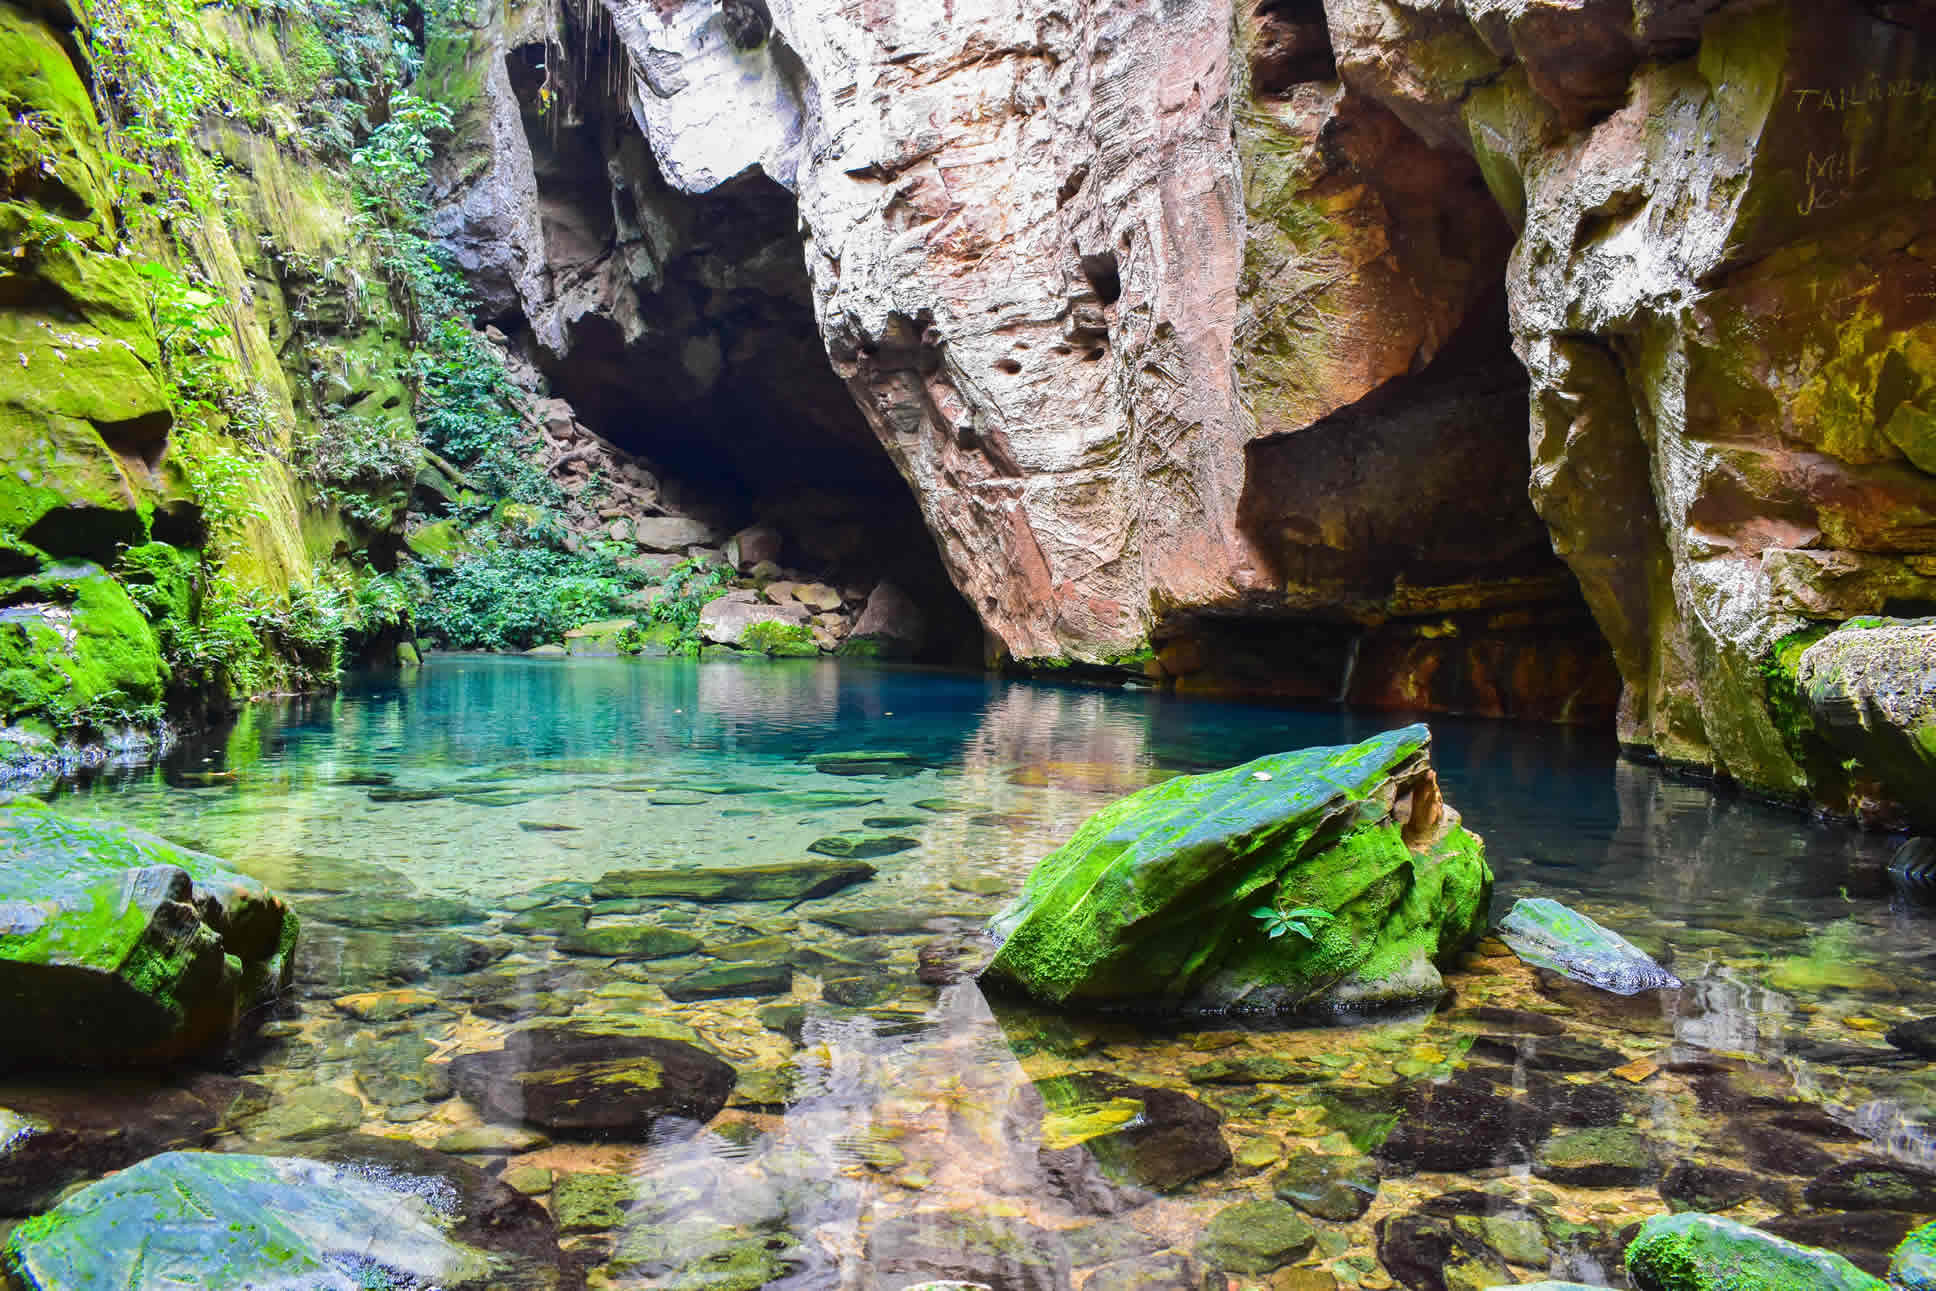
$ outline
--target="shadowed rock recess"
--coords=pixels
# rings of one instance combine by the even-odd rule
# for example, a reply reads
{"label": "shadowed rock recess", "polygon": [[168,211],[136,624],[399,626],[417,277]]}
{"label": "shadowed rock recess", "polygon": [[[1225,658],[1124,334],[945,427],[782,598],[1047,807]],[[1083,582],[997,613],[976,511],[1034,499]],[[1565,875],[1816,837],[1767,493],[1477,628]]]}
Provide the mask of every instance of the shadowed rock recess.
{"label": "shadowed rock recess", "polygon": [[[947,570],[1000,652],[1020,662],[1136,670],[1181,688],[1617,725],[1630,750],[1775,795],[1885,822],[1929,814],[1902,774],[1928,767],[1927,700],[1890,752],[1859,752],[1796,694],[1794,640],[1858,616],[1916,615],[1936,594],[1936,353],[1931,347],[1936,8],[1923,0],[1839,0],[1835,3],[1330,3],[1121,5],[857,7],[779,0],[763,38],[746,46],[711,2],[613,3],[479,36],[484,81],[445,214],[492,304],[560,385],[662,453],[727,454],[756,492],[762,463],[811,458],[831,495],[887,499],[898,472]],[[542,131],[514,128],[536,50],[571,97]],[[809,312],[848,403],[803,341]]]}

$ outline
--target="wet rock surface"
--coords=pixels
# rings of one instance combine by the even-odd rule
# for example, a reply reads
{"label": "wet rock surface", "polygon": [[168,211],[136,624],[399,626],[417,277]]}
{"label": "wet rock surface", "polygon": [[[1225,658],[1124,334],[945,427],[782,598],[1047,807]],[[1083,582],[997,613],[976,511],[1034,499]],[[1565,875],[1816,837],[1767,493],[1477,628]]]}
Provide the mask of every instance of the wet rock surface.
{"label": "wet rock surface", "polygon": [[1681,982],[1620,935],[1548,898],[1521,898],[1500,923],[1500,936],[1523,960],[1576,981],[1621,995],[1679,987]]}
{"label": "wet rock surface", "polygon": [[0,1066],[39,1062],[72,1065],[150,1065],[218,1053],[235,1042],[246,1024],[285,990],[293,973],[298,921],[279,896],[215,858],[124,826],[67,819],[28,799],[0,807],[0,1027],[7,1035]]}
{"label": "wet rock surface", "polygon": [[1178,1091],[1140,1086],[1104,1071],[1075,1073],[1034,1082],[1012,1117],[1017,1135],[1039,1134],[1042,1146],[1037,1160],[1052,1190],[1080,1212],[1106,1213],[1132,1206],[1229,1167],[1232,1157],[1221,1131],[1222,1115]]}
{"label": "wet rock surface", "polygon": [[532,1203],[453,1160],[412,1149],[372,1142],[330,1150],[330,1159],[172,1152],[150,1158],[65,1200],[55,1211],[14,1231],[6,1248],[7,1257],[33,1291],[77,1291],[84,1287],[136,1285],[172,1278],[211,1288],[235,1288],[296,1280],[324,1291],[355,1291],[373,1281],[546,1291],[581,1285],[559,1257],[548,1219]]}
{"label": "wet rock surface", "polygon": [[21,1073],[0,1084],[0,1215],[27,1216],[46,1208],[70,1184],[103,1175],[169,1149],[205,1147],[229,1120],[267,1097],[266,1091],[231,1077],[203,1073],[160,1082],[141,1076],[92,1081],[78,1086],[53,1074],[39,1079]]}

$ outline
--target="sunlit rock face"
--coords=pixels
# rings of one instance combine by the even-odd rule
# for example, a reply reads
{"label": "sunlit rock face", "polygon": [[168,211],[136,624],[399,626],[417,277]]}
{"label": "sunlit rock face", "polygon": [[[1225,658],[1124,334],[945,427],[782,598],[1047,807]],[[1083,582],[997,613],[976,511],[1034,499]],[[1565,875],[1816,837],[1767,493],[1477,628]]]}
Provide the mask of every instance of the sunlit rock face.
{"label": "sunlit rock face", "polygon": [[[643,186],[701,201],[758,180],[795,201],[813,318],[833,370],[915,500],[955,585],[1012,658],[1137,667],[1182,687],[1598,723],[1618,714],[1627,745],[1770,792],[1889,820],[1899,794],[1861,768],[1844,774],[1781,709],[1780,648],[1801,630],[1865,614],[1916,616],[1936,598],[1935,208],[1936,6],[1922,0],[1755,4],[1713,0],[1266,0],[1242,5],[1049,0],[1025,7],[776,1],[767,6],[610,0],[588,43],[612,42],[615,158],[644,142]],[[708,301],[750,280],[716,255]],[[704,360],[704,338],[670,334],[664,353]]]}

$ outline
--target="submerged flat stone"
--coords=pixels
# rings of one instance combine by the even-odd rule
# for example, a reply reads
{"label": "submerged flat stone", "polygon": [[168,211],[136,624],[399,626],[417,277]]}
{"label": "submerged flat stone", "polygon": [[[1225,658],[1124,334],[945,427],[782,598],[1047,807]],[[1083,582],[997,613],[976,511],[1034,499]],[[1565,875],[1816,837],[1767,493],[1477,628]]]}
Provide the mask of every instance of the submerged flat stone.
{"label": "submerged flat stone", "polygon": [[1525,962],[1581,983],[1625,997],[1652,990],[1680,988],[1681,981],[1625,938],[1558,902],[1547,898],[1521,898],[1499,925],[1500,938]]}
{"label": "submerged flat stone", "polygon": [[701,939],[689,933],[645,924],[614,924],[593,928],[582,928],[566,935],[558,942],[558,949],[568,954],[639,960],[666,958],[692,953],[702,945]]}
{"label": "submerged flat stone", "polygon": [[1000,946],[982,979],[1052,1004],[1184,1012],[1369,1007],[1436,997],[1443,990],[1436,963],[1467,946],[1484,916],[1492,879],[1478,840],[1441,801],[1429,762],[1430,733],[1418,724],[1353,745],[1277,754],[1212,774],[1177,777],[1125,797],[1092,816],[1065,845],[1036,865],[1020,896],[989,924]]}
{"label": "submerged flat stone", "polygon": [[1230,1167],[1233,1158],[1221,1132],[1222,1114],[1181,1092],[1139,1085],[1100,1070],[1039,1079],[1022,1105],[1021,1115],[1040,1118],[1033,1130],[1040,1143],[1038,1162],[1058,1193],[1078,1210],[1109,1213]]}
{"label": "submerged flat stone", "polygon": [[911,753],[887,750],[864,750],[817,753],[807,759],[817,772],[844,777],[873,776],[888,778],[904,778],[918,774],[926,768],[925,762]]}
{"label": "submerged flat stone", "polygon": [[734,1086],[735,1074],[729,1065],[688,1043],[651,1036],[627,1035],[568,1024],[549,1024],[510,1034],[501,1050],[461,1055],[449,1064],[453,1085],[489,1118],[538,1126],[557,1135],[643,1141],[662,1119],[690,1121],[695,1129],[717,1114]]}
{"label": "submerged flat stone", "polygon": [[216,859],[126,826],[68,818],[30,799],[0,807],[0,1052],[0,1066],[31,1060],[73,1065],[165,1062],[225,1049],[256,1010],[276,998],[291,980],[298,922],[280,897]]}
{"label": "submerged flat stone", "polygon": [[793,971],[789,963],[725,963],[697,970],[671,982],[664,988],[668,997],[679,1002],[713,999],[740,998],[763,998],[786,994],[791,990]]}
{"label": "submerged flat stone", "polygon": [[918,839],[901,835],[865,836],[835,835],[821,838],[808,846],[808,851],[829,856],[862,860],[892,855],[911,850],[920,846]]}
{"label": "submerged flat stone", "polygon": [[593,883],[592,896],[597,899],[644,898],[687,900],[704,903],[738,901],[799,901],[827,895],[875,876],[875,868],[857,859],[789,862],[702,870],[634,870],[609,872]]}

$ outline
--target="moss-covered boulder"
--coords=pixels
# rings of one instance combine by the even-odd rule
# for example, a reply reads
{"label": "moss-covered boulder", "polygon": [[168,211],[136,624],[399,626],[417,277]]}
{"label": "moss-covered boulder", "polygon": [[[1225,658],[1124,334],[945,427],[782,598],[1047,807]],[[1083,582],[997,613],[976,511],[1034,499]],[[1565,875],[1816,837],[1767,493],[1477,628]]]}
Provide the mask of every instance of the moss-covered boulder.
{"label": "moss-covered boulder", "polygon": [[1886,1284],[1836,1254],[1790,1242],[1719,1216],[1689,1213],[1647,1219],[1625,1253],[1629,1275],[1642,1291],[1838,1291],[1886,1291]]}
{"label": "moss-covered boulder", "polygon": [[1357,744],[1272,755],[1210,775],[1178,777],[1120,800],[1088,819],[1069,842],[1037,865],[1021,895],[990,924],[1001,945],[982,980],[1060,1005],[1161,1011],[1333,1009],[1431,998],[1443,988],[1436,966],[1467,944],[1485,919],[1492,882],[1480,842],[1443,803],[1429,762],[1430,731],[1416,724]]}
{"label": "moss-covered boulder", "polygon": [[125,589],[96,565],[64,565],[0,585],[6,604],[0,611],[0,714],[9,720],[38,716],[64,726],[82,721],[124,720],[157,712],[170,676],[154,632]]}
{"label": "moss-covered boulder", "polygon": [[487,1254],[452,1238],[447,1199],[436,1190],[411,1188],[415,1180],[296,1158],[170,1151],[87,1187],[14,1231],[4,1250],[4,1264],[28,1291],[72,1291],[178,1285],[225,1291],[275,1286],[330,1291],[399,1286],[500,1287]]}
{"label": "moss-covered boulder", "polygon": [[151,1064],[221,1052],[258,1010],[285,990],[292,971],[298,921],[278,896],[214,858],[125,826],[66,818],[30,800],[0,809],[0,1061],[96,1065]]}

